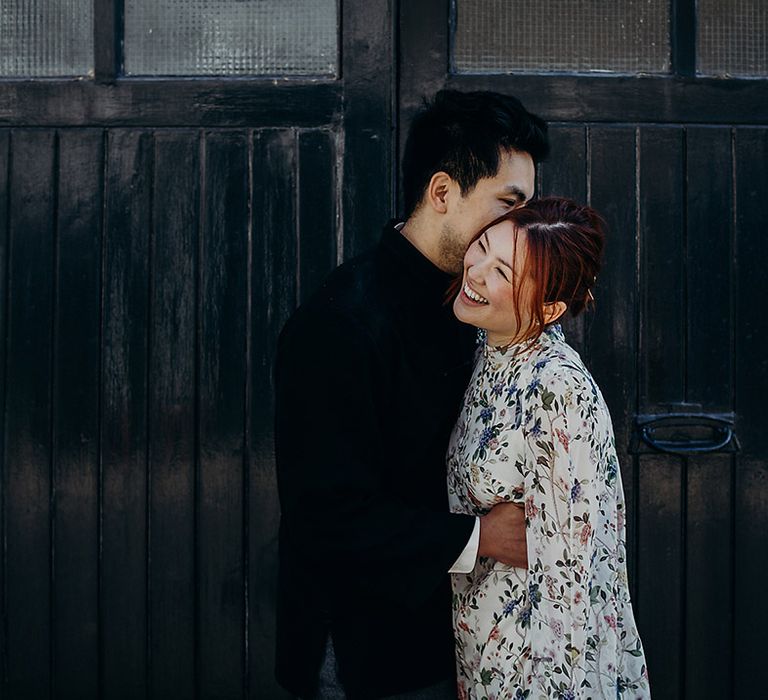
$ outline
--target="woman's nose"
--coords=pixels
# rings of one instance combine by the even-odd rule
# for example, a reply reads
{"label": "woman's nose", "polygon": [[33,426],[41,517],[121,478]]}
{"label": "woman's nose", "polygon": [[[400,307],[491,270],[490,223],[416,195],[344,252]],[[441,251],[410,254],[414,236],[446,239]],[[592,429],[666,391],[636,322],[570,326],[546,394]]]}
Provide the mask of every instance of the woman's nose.
{"label": "woman's nose", "polygon": [[489,266],[489,261],[485,259],[475,262],[468,271],[468,275],[478,282],[483,282],[487,274]]}
{"label": "woman's nose", "polygon": [[467,278],[471,286],[481,286],[484,278],[481,270],[476,266],[472,266],[467,273]]}

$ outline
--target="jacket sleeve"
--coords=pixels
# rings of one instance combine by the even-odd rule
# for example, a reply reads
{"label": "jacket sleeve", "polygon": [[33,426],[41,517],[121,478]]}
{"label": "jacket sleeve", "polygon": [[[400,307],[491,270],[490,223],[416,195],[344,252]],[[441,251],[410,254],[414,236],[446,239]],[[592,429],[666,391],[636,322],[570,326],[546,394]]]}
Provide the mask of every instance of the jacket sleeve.
{"label": "jacket sleeve", "polygon": [[384,448],[388,436],[382,434],[381,407],[376,388],[383,383],[381,363],[376,360],[376,350],[366,330],[343,316],[313,313],[295,316],[280,336],[276,365],[276,457],[283,528],[312,567],[335,574],[335,593],[340,597],[381,596],[418,607],[446,577],[448,570],[470,540],[475,518],[416,508],[403,502],[387,487],[385,455],[393,452]]}

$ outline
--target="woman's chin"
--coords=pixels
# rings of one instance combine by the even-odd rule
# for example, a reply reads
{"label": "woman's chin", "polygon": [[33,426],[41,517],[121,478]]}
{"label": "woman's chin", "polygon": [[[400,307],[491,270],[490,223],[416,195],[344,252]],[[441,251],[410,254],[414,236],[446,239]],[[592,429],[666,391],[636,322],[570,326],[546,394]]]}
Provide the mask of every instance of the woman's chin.
{"label": "woman's chin", "polygon": [[473,312],[475,308],[483,308],[481,307],[471,307],[464,303],[463,304],[459,295],[453,302],[453,313],[458,320],[464,323],[477,327],[481,327],[479,324],[477,315]]}

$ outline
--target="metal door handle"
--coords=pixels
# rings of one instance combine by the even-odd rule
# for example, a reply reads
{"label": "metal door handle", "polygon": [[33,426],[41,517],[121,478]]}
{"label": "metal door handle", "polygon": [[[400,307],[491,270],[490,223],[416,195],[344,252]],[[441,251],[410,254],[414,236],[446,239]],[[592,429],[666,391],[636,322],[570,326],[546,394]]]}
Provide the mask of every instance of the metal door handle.
{"label": "metal door handle", "polygon": [[[736,452],[739,448],[733,426],[733,416],[728,414],[676,413],[638,416],[637,421],[637,431],[643,442],[660,452],[682,455],[708,453],[720,451]],[[703,431],[710,433],[704,437],[694,435]],[[659,433],[666,433],[663,437]]]}

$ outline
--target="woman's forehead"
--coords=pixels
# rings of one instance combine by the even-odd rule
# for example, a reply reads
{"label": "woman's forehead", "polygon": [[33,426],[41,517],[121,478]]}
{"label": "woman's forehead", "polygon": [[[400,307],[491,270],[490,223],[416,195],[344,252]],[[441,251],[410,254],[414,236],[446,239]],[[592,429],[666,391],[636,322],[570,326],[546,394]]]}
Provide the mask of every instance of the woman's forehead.
{"label": "woman's forehead", "polygon": [[524,229],[516,227],[512,221],[505,220],[487,229],[486,234],[495,254],[502,258],[506,258],[511,264],[516,252],[524,253],[527,248],[527,235]]}

